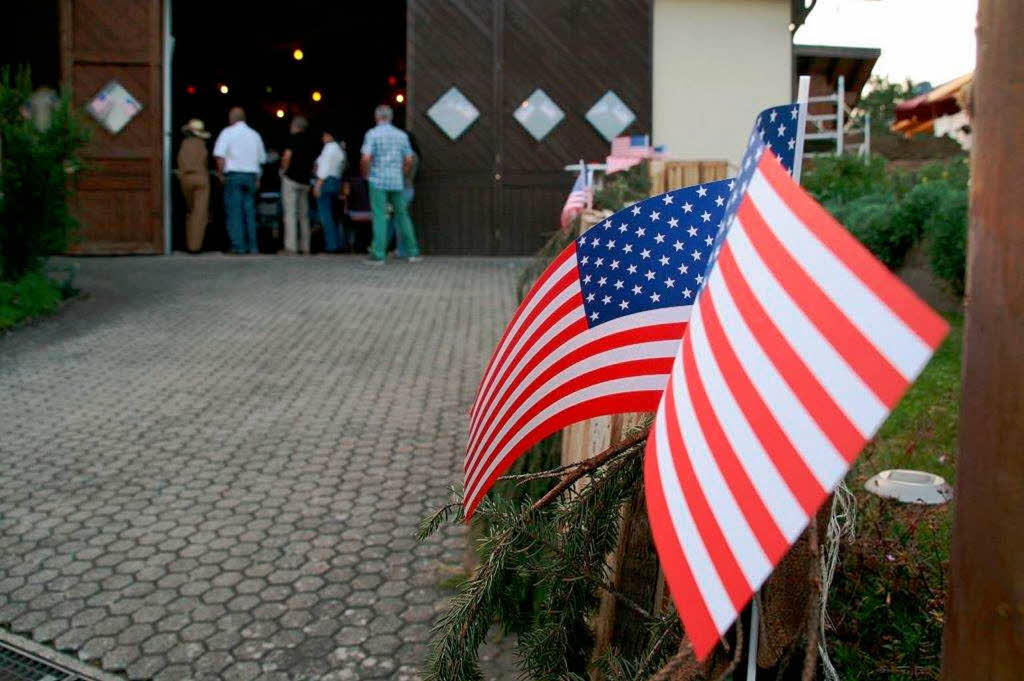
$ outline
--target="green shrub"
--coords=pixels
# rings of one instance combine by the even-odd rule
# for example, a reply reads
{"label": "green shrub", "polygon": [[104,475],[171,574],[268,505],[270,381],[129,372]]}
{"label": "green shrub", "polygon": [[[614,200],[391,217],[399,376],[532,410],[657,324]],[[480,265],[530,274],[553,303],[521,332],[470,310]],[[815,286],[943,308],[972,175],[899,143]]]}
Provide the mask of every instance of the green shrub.
{"label": "green shrub", "polygon": [[827,156],[815,158],[802,175],[801,185],[820,202],[828,206],[835,208],[866,195],[892,193],[896,190],[894,178],[887,172],[885,161],[877,157],[868,160],[853,155]]}
{"label": "green shrub", "polygon": [[28,71],[23,70],[12,80],[9,68],[5,67],[0,73],[0,142],[2,150],[2,165],[0,169],[0,280],[19,281],[26,273],[38,271],[47,255],[65,251],[76,224],[69,210],[70,187],[68,171],[75,169],[78,163],[76,153],[85,143],[87,136],[73,109],[67,91],[58,100],[49,125],[45,130],[39,130],[22,111],[32,91]]}
{"label": "green shrub", "polygon": [[899,266],[918,235],[898,227],[905,227],[893,219],[897,209],[897,203],[893,194],[888,193],[867,194],[834,208],[835,217],[860,241],[877,257],[891,269]]}
{"label": "green shrub", "polygon": [[49,314],[55,311],[64,296],[60,285],[40,273],[28,273],[15,282],[0,282],[0,331],[5,331],[21,321],[33,317]]}
{"label": "green shrub", "polygon": [[950,188],[923,225],[927,238],[931,266],[936,275],[948,282],[959,295],[964,293],[965,277],[968,207],[967,189]]}
{"label": "green shrub", "polygon": [[645,161],[631,168],[605,177],[602,188],[595,191],[593,202],[593,208],[600,210],[606,209],[615,212],[626,206],[649,197],[651,189],[648,165]]}

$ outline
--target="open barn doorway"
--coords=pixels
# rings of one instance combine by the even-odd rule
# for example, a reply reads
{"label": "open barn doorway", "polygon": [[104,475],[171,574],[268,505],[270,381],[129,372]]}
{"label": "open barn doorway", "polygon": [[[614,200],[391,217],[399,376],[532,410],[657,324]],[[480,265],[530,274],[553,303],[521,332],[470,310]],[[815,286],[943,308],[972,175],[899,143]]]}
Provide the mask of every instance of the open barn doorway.
{"label": "open barn doorway", "polygon": [[[395,125],[404,126],[406,89],[406,3],[390,0],[373,3],[354,3],[293,0],[266,7],[237,0],[214,2],[207,0],[171,0],[171,33],[173,37],[171,100],[172,154],[176,154],[182,137],[181,127],[192,118],[200,118],[214,137],[210,138],[211,163],[213,142],[227,122],[228,110],[235,105],[245,107],[248,123],[262,135],[271,162],[264,168],[260,189],[267,203],[280,186],[276,159],[286,141],[292,116],[301,115],[310,120],[310,129],[317,137],[326,125],[345,142],[349,172],[358,173],[358,153],[364,132],[373,125],[373,107],[386,102],[395,108]],[[210,219],[203,250],[223,250],[226,243],[222,196],[215,178],[211,178]],[[178,182],[172,179],[172,249],[185,249],[185,210]]]}

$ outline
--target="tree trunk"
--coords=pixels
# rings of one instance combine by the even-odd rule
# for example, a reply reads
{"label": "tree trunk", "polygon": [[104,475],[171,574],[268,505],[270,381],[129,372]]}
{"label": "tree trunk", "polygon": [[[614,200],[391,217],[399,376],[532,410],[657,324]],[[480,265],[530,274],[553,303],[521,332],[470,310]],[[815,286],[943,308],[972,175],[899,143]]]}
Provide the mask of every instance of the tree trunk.
{"label": "tree trunk", "polygon": [[1024,4],[1019,0],[981,0],[978,31],[978,64],[973,93],[973,155],[962,397],[956,509],[951,553],[950,584],[944,635],[943,678],[947,681],[1007,681],[1024,676],[1024,502],[1024,216],[1020,204],[1024,196],[1024,97]]}

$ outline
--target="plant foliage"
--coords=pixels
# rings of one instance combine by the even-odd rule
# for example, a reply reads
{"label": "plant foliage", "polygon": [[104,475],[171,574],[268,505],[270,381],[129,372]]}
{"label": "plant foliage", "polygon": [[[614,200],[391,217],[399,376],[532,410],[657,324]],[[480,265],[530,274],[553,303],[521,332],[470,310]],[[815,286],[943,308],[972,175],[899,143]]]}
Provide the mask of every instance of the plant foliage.
{"label": "plant foliage", "polygon": [[[607,557],[617,545],[620,527],[619,518],[625,505],[634,502],[642,487],[642,440],[596,469],[585,483],[569,487],[553,502],[536,508],[534,495],[488,494],[473,517],[484,529],[479,541],[480,563],[435,627],[432,649],[424,675],[431,681],[475,681],[481,679],[478,651],[492,625],[517,632],[518,659],[523,677],[543,681],[586,678],[593,664],[602,668],[610,679],[645,679],[658,670],[678,647],[683,635],[676,614],[671,610],[656,617],[646,614],[648,644],[640,655],[628,656],[613,650],[593,661],[594,634],[590,626],[602,593],[609,592]],[[453,503],[422,523],[421,538],[437,528],[445,521],[462,522],[460,507]],[[515,596],[524,580],[536,590],[532,608],[523,609]],[[557,480],[558,472],[534,474]]]}
{"label": "plant foliage", "polygon": [[87,140],[86,129],[73,110],[69,93],[64,91],[56,103],[48,127],[40,131],[26,113],[26,103],[33,92],[28,69],[21,69],[13,78],[9,66],[0,71],[0,189],[0,279],[13,282],[28,273],[38,271],[47,255],[65,251],[76,225],[68,207],[71,190],[68,173],[77,169],[80,164],[77,153]]}
{"label": "plant foliage", "polygon": [[644,161],[628,169],[605,176],[602,186],[594,192],[593,208],[610,210],[614,212],[650,196],[651,186],[648,163]]}
{"label": "plant foliage", "polygon": [[874,157],[869,162],[852,155],[816,159],[803,178],[803,186],[834,214],[836,218],[874,254],[893,270],[902,265],[911,248],[923,238],[934,274],[947,281],[957,294],[963,294],[966,250],[968,165],[965,158],[929,164],[913,172],[891,169],[882,158]]}

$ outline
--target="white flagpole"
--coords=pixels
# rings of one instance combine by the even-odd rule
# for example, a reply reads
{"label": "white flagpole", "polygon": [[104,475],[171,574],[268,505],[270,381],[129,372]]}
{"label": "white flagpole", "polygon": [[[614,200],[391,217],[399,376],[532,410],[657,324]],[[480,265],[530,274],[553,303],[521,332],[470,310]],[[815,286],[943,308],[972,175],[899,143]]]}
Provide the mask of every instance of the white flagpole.
{"label": "white flagpole", "polygon": [[[799,107],[798,120],[792,177],[798,184],[801,176],[805,129],[806,125],[807,106],[809,97],[810,76],[800,75],[798,83],[797,103]],[[756,596],[751,603],[750,629],[746,676],[747,681],[755,681],[757,672],[757,658],[760,615]]]}

